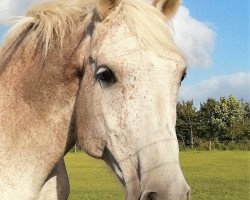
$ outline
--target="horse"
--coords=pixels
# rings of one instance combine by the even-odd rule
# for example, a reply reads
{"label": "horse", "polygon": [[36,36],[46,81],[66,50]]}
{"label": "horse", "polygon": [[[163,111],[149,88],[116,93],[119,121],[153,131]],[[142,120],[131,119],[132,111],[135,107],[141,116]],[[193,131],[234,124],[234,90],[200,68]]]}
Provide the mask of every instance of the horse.
{"label": "horse", "polygon": [[57,1],[33,6],[24,17],[20,18],[9,32],[0,51],[0,144],[0,199],[15,200],[19,199],[26,200],[36,199],[43,200],[67,199],[69,192],[68,179],[63,157],[75,143],[76,137],[71,127],[72,115],[81,77],[82,77],[84,49],[82,42],[85,29],[83,20],[87,7],[80,1]]}
{"label": "horse", "polygon": [[76,103],[76,108],[74,116],[76,133],[80,146],[91,156],[102,159],[111,167],[126,189],[126,200],[185,200],[189,198],[190,189],[185,180],[179,164],[179,154],[178,143],[175,130],[177,95],[181,82],[186,73],[185,59],[174,43],[170,27],[166,25],[176,12],[181,2],[177,0],[156,0],[151,3],[138,0],[99,0],[92,12],[92,23],[90,23],[88,37],[89,48],[84,63],[84,73]]}
{"label": "horse", "polygon": [[190,189],[185,180],[179,164],[179,154],[178,143],[175,131],[176,111],[176,98],[181,81],[186,70],[185,60],[174,44],[170,28],[166,24],[175,14],[180,4],[180,0],[156,0],[151,3],[138,0],[64,0],[53,2],[48,2],[34,7],[28,13],[12,30],[1,51],[0,72],[0,103],[1,115],[0,119],[1,145],[0,154],[2,158],[0,168],[0,199],[7,199],[37,199],[46,185],[55,175],[65,177],[66,170],[52,170],[65,165],[59,162],[75,141],[77,136],[80,145],[86,153],[95,158],[103,159],[112,169],[125,187],[127,200],[145,200],[149,199],[158,200],[185,200],[189,198]]}

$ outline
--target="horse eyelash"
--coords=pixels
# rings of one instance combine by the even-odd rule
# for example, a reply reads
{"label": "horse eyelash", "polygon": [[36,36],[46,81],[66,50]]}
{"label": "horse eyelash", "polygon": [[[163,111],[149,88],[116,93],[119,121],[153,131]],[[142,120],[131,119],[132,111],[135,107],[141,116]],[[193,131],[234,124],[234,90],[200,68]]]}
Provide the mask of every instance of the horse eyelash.
{"label": "horse eyelash", "polygon": [[182,72],[181,82],[186,78],[187,74],[187,70],[184,70],[183,74]]}

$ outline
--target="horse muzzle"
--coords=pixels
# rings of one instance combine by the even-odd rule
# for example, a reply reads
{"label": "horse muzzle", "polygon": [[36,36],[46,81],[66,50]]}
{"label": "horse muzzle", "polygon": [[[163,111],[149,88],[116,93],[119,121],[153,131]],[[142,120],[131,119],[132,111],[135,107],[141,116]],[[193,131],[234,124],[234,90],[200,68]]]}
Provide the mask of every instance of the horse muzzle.
{"label": "horse muzzle", "polygon": [[138,200],[190,200],[190,189],[188,185],[187,185],[185,190],[182,191],[182,193],[174,195],[169,195],[167,191],[161,192],[162,193],[158,192],[147,192],[143,193],[140,199]]}
{"label": "horse muzzle", "polygon": [[139,200],[189,200],[190,198],[190,188],[186,182],[186,181],[179,166],[175,163],[174,165],[161,169],[149,172],[146,176],[142,177],[140,186],[141,186],[142,195],[141,196]]}

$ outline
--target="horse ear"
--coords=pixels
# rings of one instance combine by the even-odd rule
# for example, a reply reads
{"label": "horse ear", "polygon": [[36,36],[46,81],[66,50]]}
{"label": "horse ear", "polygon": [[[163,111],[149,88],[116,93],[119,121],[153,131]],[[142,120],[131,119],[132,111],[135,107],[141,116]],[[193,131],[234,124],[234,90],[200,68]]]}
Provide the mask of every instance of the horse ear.
{"label": "horse ear", "polygon": [[154,0],[153,3],[154,6],[161,10],[161,12],[165,15],[168,20],[170,19],[176,14],[177,10],[179,7],[181,3],[181,0]]}
{"label": "horse ear", "polygon": [[109,14],[111,12],[116,8],[121,1],[122,0],[98,0],[97,3],[97,10],[102,19],[106,18]]}

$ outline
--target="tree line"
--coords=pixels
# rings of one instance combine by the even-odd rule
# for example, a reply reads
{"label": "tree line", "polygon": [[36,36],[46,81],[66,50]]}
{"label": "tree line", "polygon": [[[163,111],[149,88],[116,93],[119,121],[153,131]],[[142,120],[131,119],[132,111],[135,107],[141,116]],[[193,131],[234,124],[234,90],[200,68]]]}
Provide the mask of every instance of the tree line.
{"label": "tree line", "polygon": [[207,99],[205,102],[200,103],[199,108],[196,108],[193,101],[188,101],[178,102],[177,107],[177,120],[176,127],[177,135],[179,142],[181,148],[197,148],[201,149],[203,148],[211,150],[216,148],[221,149],[236,148],[240,146],[245,149],[249,150],[250,129],[250,108],[249,102],[245,102],[236,98],[233,95],[228,97],[221,97],[219,101],[212,98]]}

